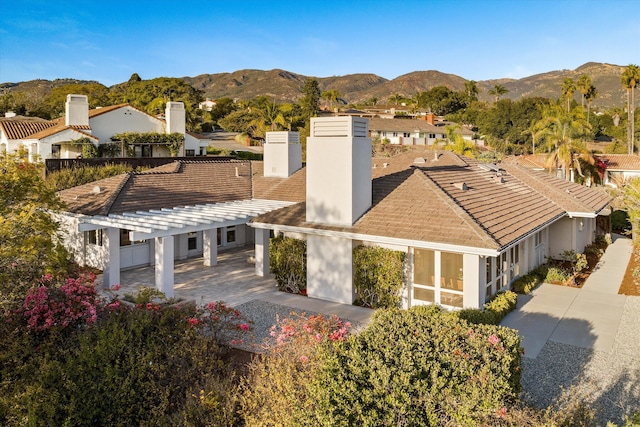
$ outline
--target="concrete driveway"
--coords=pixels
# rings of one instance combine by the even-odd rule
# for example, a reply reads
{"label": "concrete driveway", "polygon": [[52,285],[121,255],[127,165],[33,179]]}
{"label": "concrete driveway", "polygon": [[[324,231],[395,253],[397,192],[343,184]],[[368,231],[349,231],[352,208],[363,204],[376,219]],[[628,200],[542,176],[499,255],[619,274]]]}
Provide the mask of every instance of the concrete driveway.
{"label": "concrete driveway", "polygon": [[523,339],[523,345],[526,357],[535,359],[548,340],[560,343],[607,352],[611,352],[614,348],[623,312],[628,297],[617,293],[631,255],[632,245],[629,239],[618,236],[608,248],[593,272],[581,289],[548,284],[543,284],[534,290],[530,295],[518,297],[518,309],[506,316],[501,325],[518,330]]}

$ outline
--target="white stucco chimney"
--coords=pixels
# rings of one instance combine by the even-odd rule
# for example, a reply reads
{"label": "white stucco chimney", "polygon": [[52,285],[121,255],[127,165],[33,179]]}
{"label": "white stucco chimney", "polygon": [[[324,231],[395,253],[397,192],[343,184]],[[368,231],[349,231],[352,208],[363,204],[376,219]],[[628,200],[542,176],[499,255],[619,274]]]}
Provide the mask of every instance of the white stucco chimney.
{"label": "white stucco chimney", "polygon": [[166,104],[165,116],[166,120],[166,133],[178,133],[185,134],[186,130],[186,115],[184,105],[182,102],[171,102],[171,101]]}
{"label": "white stucco chimney", "polygon": [[88,113],[89,109],[88,98],[86,95],[72,94],[68,94],[65,105],[65,125],[70,126],[89,126],[89,118]]}
{"label": "white stucco chimney", "polygon": [[287,178],[302,167],[302,150],[299,136],[299,132],[292,132],[285,131],[281,132],[266,132],[266,141],[264,145],[264,177],[270,177]]}
{"label": "white stucco chimney", "polygon": [[306,220],[315,223],[339,226],[351,226],[372,206],[371,167],[372,146],[368,133],[368,119],[359,117],[324,117],[311,119],[310,135],[307,139],[307,177]]}

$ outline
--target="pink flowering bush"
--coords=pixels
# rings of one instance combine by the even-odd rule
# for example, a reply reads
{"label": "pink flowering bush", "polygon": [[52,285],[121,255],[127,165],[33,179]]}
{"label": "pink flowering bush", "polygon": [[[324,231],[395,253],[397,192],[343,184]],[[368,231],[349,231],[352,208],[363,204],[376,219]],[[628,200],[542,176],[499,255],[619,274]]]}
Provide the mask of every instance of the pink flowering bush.
{"label": "pink flowering bush", "polygon": [[103,308],[103,303],[94,286],[95,274],[84,274],[76,278],[67,278],[61,283],[50,275],[45,275],[41,280],[39,286],[32,288],[28,291],[20,311],[25,318],[29,329],[39,332],[45,331],[56,327],[62,329],[72,326],[94,323],[97,319],[98,313]]}
{"label": "pink flowering bush", "polygon": [[249,367],[249,373],[242,386],[240,395],[241,409],[245,424],[254,426],[267,425],[310,425],[305,423],[306,414],[310,413],[313,403],[312,397],[309,393],[308,386],[319,367],[317,355],[320,348],[330,348],[347,339],[351,325],[336,316],[314,315],[307,316],[293,312],[286,318],[278,319],[276,324],[271,328],[271,339],[264,343],[262,357],[255,358]]}
{"label": "pink flowering bush", "polygon": [[198,322],[192,325],[198,324],[202,327],[204,331],[218,341],[219,344],[228,345],[239,345],[244,343],[245,337],[251,330],[250,321],[238,310],[225,304],[223,301],[216,301],[207,304],[199,310],[197,318],[193,318]]}

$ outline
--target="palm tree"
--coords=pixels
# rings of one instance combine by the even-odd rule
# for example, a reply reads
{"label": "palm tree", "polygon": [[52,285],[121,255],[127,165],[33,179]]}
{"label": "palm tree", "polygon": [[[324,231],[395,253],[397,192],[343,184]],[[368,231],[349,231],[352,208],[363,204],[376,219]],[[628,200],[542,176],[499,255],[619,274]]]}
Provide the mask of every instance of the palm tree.
{"label": "palm tree", "polygon": [[592,85],[591,79],[588,75],[584,74],[583,74],[578,77],[576,84],[576,88],[581,92],[581,104],[583,108],[584,106],[585,100],[587,93]]}
{"label": "palm tree", "polygon": [[405,98],[401,95],[399,93],[395,93],[395,94],[390,97],[389,96],[388,102],[394,105],[399,105]]}
{"label": "palm tree", "polygon": [[634,91],[640,81],[640,68],[634,64],[629,64],[622,73],[621,80],[622,85],[627,91],[627,111],[628,115],[627,130],[628,154],[633,154],[634,148],[634,112],[635,108]]}
{"label": "palm tree", "polygon": [[504,87],[504,86],[497,84],[493,86],[495,87],[494,88],[489,90],[488,93],[495,96],[495,102],[497,103],[501,95],[503,95],[509,93],[509,90]]}
{"label": "palm tree", "polygon": [[542,118],[535,126],[540,130],[535,134],[538,140],[544,142],[549,153],[546,166],[550,168],[562,168],[564,179],[570,180],[575,167],[581,176],[579,158],[592,164],[594,160],[585,143],[580,139],[590,131],[590,125],[586,120],[582,109],[575,109],[566,113],[563,108],[558,105],[551,105],[544,108]]}
{"label": "palm tree", "polygon": [[328,101],[330,105],[330,108],[333,112],[333,106],[338,100],[342,96],[339,91],[335,89],[333,89],[322,92],[321,97]]}
{"label": "palm tree", "polygon": [[465,91],[469,104],[473,101],[477,101],[477,96],[479,93],[479,89],[476,81],[472,80],[470,80],[465,82]]}
{"label": "palm tree", "polygon": [[588,87],[586,94],[584,96],[587,102],[587,120],[590,124],[590,110],[591,102],[599,95],[598,91],[596,87],[592,85],[589,85],[589,89]]}
{"label": "palm tree", "polygon": [[570,108],[570,102],[576,89],[576,85],[572,78],[565,78],[562,85],[562,94],[563,98],[565,98],[567,102],[567,112],[569,112]]}

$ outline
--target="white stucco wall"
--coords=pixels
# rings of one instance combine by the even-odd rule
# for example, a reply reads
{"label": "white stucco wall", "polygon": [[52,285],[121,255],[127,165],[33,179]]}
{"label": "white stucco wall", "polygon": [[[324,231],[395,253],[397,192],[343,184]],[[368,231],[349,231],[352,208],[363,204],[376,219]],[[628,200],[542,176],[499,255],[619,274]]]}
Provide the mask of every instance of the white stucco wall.
{"label": "white stucco wall", "polygon": [[100,142],[111,142],[111,137],[115,134],[126,132],[152,132],[165,133],[165,126],[164,122],[135,109],[129,106],[125,106],[90,118],[90,124],[93,135],[99,138]]}
{"label": "white stucco wall", "polygon": [[349,239],[308,235],[307,240],[307,293],[309,297],[321,299],[346,304],[352,304],[355,299],[355,292],[353,284],[353,241]]}

